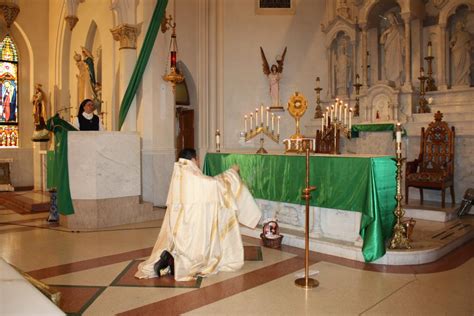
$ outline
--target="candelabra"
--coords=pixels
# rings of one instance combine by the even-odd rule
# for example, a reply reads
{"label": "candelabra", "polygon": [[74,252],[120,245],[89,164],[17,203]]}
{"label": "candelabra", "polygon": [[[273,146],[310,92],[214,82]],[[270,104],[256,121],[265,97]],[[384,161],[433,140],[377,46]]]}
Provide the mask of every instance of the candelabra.
{"label": "candelabra", "polygon": [[360,78],[358,74],[356,74],[355,84],[353,86],[355,87],[356,91],[356,101],[354,109],[354,117],[358,117],[360,114],[360,110],[359,97],[360,89],[362,85],[361,83],[360,85]]}
{"label": "candelabra", "polygon": [[397,167],[396,188],[396,195],[397,205],[394,213],[396,217],[396,223],[393,229],[393,235],[390,241],[389,249],[410,249],[411,247],[406,232],[404,225],[403,227],[402,219],[405,213],[405,212],[401,204],[403,197],[401,193],[402,167],[404,159],[406,158],[402,158],[401,139],[402,130],[400,123],[397,123],[396,130],[396,157],[395,159]]}
{"label": "candelabra", "polygon": [[430,109],[428,106],[428,102],[425,98],[425,83],[428,78],[424,74],[424,70],[422,66],[420,69],[420,77],[417,78],[420,80],[420,93],[419,104],[418,113],[430,113]]}
{"label": "candelabra", "polygon": [[[326,112],[322,118],[322,125],[321,130],[323,139],[334,138],[333,150],[332,154],[338,154],[337,150],[338,132],[344,136],[349,139],[351,138],[352,118],[354,111],[352,108],[349,108],[348,104],[343,105],[343,101],[336,98],[336,102],[329,107],[326,108]],[[335,133],[332,135],[329,133]]]}
{"label": "candelabra", "polygon": [[[264,110],[263,105],[261,105],[260,112],[261,116],[259,121],[259,110],[260,109],[256,108],[255,113],[255,128],[253,128],[254,119],[253,112],[248,116],[244,114],[244,124],[245,140],[246,142],[252,139],[258,135],[261,135],[260,140],[260,147],[257,153],[262,154],[268,153],[264,148],[264,135],[265,135],[272,140],[277,143],[279,143],[280,129],[280,121],[281,117],[277,115],[277,129],[275,134],[275,117],[274,113],[271,113],[271,129],[270,127],[269,114],[270,112],[268,106],[266,109],[266,124],[264,124]],[[251,129],[247,130],[248,125],[248,121]]]}
{"label": "candelabra", "polygon": [[324,89],[320,88],[320,79],[318,76],[316,79],[316,88],[314,89],[316,92],[316,106],[315,113],[314,117],[315,119],[322,118],[323,115],[322,110],[320,103],[321,103],[320,96],[320,92]]}

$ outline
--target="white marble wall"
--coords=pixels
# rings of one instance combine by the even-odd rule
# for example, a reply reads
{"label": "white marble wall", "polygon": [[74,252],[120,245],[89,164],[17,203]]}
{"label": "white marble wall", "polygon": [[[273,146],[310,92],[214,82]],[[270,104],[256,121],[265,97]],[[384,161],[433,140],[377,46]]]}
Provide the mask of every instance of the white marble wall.
{"label": "white marble wall", "polygon": [[[311,237],[334,239],[352,243],[356,243],[360,240],[359,236],[359,232],[361,213],[355,212],[332,209],[317,207],[310,207],[309,214],[309,231]],[[301,231],[303,232],[305,227],[305,205],[293,204],[257,199],[257,203],[262,211],[262,216],[261,223],[267,219],[274,218],[278,220],[280,227]]]}
{"label": "white marble wall", "polygon": [[138,133],[130,132],[91,132],[81,131],[81,132],[68,132],[68,154],[70,187],[72,199],[97,199],[114,198],[130,196],[137,196],[141,194],[141,177],[140,138]]}

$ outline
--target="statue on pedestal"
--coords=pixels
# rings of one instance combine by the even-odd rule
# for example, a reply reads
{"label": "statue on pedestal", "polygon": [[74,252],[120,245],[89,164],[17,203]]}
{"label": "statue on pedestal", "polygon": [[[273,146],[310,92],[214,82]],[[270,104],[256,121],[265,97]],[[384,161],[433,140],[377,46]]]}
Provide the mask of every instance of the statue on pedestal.
{"label": "statue on pedestal", "polygon": [[380,37],[380,44],[383,45],[384,57],[384,63],[383,67],[384,71],[385,79],[394,83],[399,87],[403,69],[403,57],[405,54],[405,43],[403,26],[399,25],[397,17],[394,12],[390,12],[385,19],[388,23],[388,26]]}
{"label": "statue on pedestal", "polygon": [[336,85],[336,95],[340,96],[343,95],[347,95],[348,83],[348,77],[350,70],[350,56],[348,56],[347,43],[346,39],[342,39],[339,44],[337,48],[337,53],[335,69]]}
{"label": "statue on pedestal", "polygon": [[270,68],[264,53],[262,47],[260,47],[263,65],[263,71],[265,75],[267,75],[269,82],[270,94],[272,101],[271,108],[276,109],[284,108],[280,106],[279,93],[279,83],[281,78],[281,74],[283,70],[283,66],[284,60],[286,54],[287,48],[285,47],[284,51],[281,57],[276,59],[278,66],[274,64]]}
{"label": "statue on pedestal", "polygon": [[452,54],[452,60],[453,72],[452,85],[457,86],[461,85],[468,86],[470,85],[471,57],[471,51],[474,43],[471,40],[471,34],[465,30],[464,24],[462,21],[458,21],[455,25],[455,29],[451,37],[450,42],[450,46]]}
{"label": "statue on pedestal", "polygon": [[32,141],[45,141],[49,140],[49,132],[46,128],[46,119],[47,115],[46,110],[46,96],[43,90],[41,84],[36,84],[34,94],[32,99],[33,107],[33,113],[35,128],[35,130],[32,137]]}

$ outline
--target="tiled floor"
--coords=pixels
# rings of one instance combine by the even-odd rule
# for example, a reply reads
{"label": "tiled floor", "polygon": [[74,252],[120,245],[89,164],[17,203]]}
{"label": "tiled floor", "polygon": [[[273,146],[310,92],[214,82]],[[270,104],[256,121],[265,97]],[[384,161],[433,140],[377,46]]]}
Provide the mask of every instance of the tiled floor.
{"label": "tiled floor", "polygon": [[63,293],[61,307],[65,312],[88,315],[166,315],[171,314],[222,315],[309,315],[317,314],[354,315],[412,314],[421,315],[474,315],[474,239],[436,262],[417,266],[389,266],[368,264],[317,253],[310,253],[310,270],[318,270],[319,287],[308,291],[294,286],[295,273],[301,273],[304,267],[304,250],[285,246],[280,251],[260,246],[260,240],[244,237],[246,260],[242,270],[232,273],[222,273],[182,285],[170,278],[139,280],[133,278],[137,263],[148,256],[157,236],[161,222],[157,221],[111,228],[107,230],[86,232],[72,232],[59,227],[51,227],[46,221],[47,213],[18,213],[0,203],[0,257]]}

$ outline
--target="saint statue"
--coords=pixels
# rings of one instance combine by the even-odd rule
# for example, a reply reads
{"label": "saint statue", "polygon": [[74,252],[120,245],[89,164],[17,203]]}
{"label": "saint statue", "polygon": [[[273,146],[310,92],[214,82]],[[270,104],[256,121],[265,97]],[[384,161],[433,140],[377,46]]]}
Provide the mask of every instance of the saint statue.
{"label": "saint statue", "polygon": [[348,86],[348,78],[350,67],[349,58],[347,48],[347,41],[343,38],[337,48],[337,58],[335,67],[336,85],[336,91],[337,95],[346,95]]}
{"label": "saint statue", "polygon": [[47,118],[46,109],[46,96],[43,90],[41,84],[36,84],[34,94],[32,99],[33,107],[33,113],[35,128],[32,139],[34,141],[45,140],[49,140],[49,132],[46,128],[46,116]]}
{"label": "saint statue", "polygon": [[100,114],[101,104],[101,96],[102,92],[100,83],[97,82],[96,77],[94,65],[94,59],[91,53],[84,47],[81,48],[82,56],[75,51],[74,59],[78,68],[79,72],[76,76],[78,81],[78,93],[77,91],[78,100],[90,99],[93,100],[96,109]]}
{"label": "saint statue", "polygon": [[281,74],[283,70],[283,64],[287,49],[286,46],[281,58],[276,58],[277,65],[273,64],[270,68],[264,53],[262,47],[260,47],[263,65],[263,70],[264,74],[268,77],[269,82],[270,94],[272,101],[271,107],[275,108],[281,108],[280,104],[279,95],[279,83],[281,78]]}
{"label": "saint statue", "polygon": [[380,38],[380,44],[383,45],[384,57],[384,69],[385,79],[393,82],[398,85],[400,82],[403,69],[403,57],[405,54],[405,43],[403,26],[399,24],[396,14],[394,12],[390,12],[385,19],[389,24],[388,26],[382,34]]}
{"label": "saint statue", "polygon": [[451,37],[450,42],[450,46],[452,53],[453,78],[452,83],[453,86],[460,85],[470,85],[471,51],[474,43],[471,40],[471,34],[465,30],[464,24],[462,21],[458,21],[455,25],[455,29]]}

